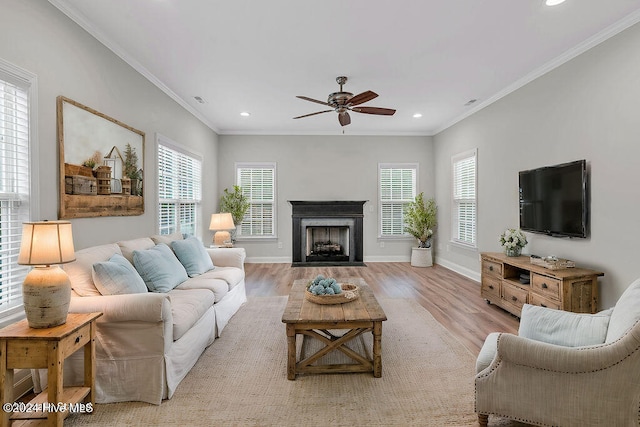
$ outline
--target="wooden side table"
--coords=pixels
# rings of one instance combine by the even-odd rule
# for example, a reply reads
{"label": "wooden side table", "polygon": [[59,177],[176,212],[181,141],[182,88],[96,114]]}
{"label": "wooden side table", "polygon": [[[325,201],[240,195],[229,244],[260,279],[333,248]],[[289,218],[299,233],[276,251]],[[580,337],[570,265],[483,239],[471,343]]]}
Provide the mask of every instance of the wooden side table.
{"label": "wooden side table", "polygon": [[[13,426],[30,425],[62,426],[65,418],[74,412],[92,412],[94,406],[95,372],[95,347],[96,319],[103,313],[69,313],[65,324],[51,328],[39,329],[30,328],[25,320],[10,325],[0,330],[0,399],[3,405],[2,418],[2,427],[9,427],[12,420]],[[28,403],[19,405],[13,401],[14,369],[44,369],[48,369],[48,388]],[[84,346],[84,383],[82,387],[63,387],[63,378],[64,362],[66,358]]]}

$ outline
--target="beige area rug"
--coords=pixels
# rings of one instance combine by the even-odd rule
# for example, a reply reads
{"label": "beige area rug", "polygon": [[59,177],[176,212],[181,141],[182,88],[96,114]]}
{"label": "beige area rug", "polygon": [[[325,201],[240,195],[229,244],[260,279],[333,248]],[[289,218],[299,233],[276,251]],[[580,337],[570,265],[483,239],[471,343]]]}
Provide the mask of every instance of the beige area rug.
{"label": "beige area rug", "polygon": [[231,320],[220,338],[209,347],[179,386],[173,398],[158,406],[137,402],[97,405],[92,415],[73,415],[65,421],[66,426],[90,425],[95,426],[327,426],[477,426],[477,419],[473,409],[474,393],[473,381],[475,357],[425,310],[413,301],[401,299],[380,299],[389,320],[383,323],[382,349],[383,371],[381,379],[366,373],[298,376],[295,381],[286,380],[286,334],[281,318],[287,297],[255,297],[250,299]]}

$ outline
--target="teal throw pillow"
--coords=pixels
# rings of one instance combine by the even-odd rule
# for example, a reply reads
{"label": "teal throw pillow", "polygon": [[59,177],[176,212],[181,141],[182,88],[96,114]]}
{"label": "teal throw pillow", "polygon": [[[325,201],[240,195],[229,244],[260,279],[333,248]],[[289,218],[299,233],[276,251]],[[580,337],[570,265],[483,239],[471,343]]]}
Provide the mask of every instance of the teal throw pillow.
{"label": "teal throw pillow", "polygon": [[201,242],[196,237],[190,237],[183,240],[176,240],[170,243],[175,254],[186,270],[189,277],[194,277],[202,274],[214,268],[212,260]]}
{"label": "teal throw pillow", "polygon": [[119,254],[115,254],[107,261],[94,263],[92,267],[92,275],[95,286],[102,295],[114,295],[140,293],[144,293],[148,292],[146,285],[132,264],[123,256]]}
{"label": "teal throw pillow", "polygon": [[170,291],[181,283],[188,279],[185,269],[170,248],[165,244],[159,244],[154,247],[146,250],[137,250],[133,251],[133,256],[134,266],[144,281],[147,287],[150,291],[164,293]]}

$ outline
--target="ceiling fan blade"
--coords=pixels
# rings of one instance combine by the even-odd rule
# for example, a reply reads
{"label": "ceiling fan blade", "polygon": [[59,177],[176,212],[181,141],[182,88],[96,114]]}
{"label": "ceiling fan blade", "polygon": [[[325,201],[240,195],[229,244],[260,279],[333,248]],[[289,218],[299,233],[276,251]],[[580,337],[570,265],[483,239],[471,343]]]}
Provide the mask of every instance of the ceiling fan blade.
{"label": "ceiling fan blade", "polygon": [[348,103],[352,105],[352,106],[361,104],[369,101],[379,96],[375,93],[371,91],[367,91],[362,93],[361,93],[352,97],[348,102]]}
{"label": "ceiling fan blade", "polygon": [[341,126],[345,126],[350,124],[351,123],[350,114],[349,116],[348,112],[343,112],[338,114],[338,118]]}
{"label": "ceiling fan blade", "polygon": [[323,113],[334,111],[335,110],[323,110],[325,111],[321,111],[304,115],[296,117],[293,118],[296,119],[297,119],[311,116]]}
{"label": "ceiling fan blade", "polygon": [[303,96],[295,96],[298,98],[312,102],[320,104],[329,106],[330,104],[326,103],[328,102],[321,101],[307,97]]}
{"label": "ceiling fan blade", "polygon": [[375,107],[357,107],[351,109],[352,111],[360,113],[379,115],[392,115],[397,111],[394,109],[383,108]]}

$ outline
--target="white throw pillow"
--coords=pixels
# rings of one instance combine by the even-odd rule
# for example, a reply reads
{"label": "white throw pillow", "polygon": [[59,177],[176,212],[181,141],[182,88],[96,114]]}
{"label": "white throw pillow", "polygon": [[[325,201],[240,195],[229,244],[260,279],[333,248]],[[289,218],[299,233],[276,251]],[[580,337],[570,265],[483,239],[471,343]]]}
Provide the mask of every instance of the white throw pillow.
{"label": "white throw pillow", "polygon": [[115,254],[107,261],[99,262],[94,264],[92,274],[94,283],[96,287],[102,295],[114,295],[140,293],[144,293],[148,292],[145,283],[131,263],[123,256],[119,254]]}
{"label": "white throw pillow", "polygon": [[518,335],[529,339],[569,347],[576,347],[600,344],[604,343],[611,315],[611,309],[595,314],[588,314],[574,313],[525,304],[523,307]]}
{"label": "white throw pillow", "polygon": [[617,302],[613,310],[606,339],[607,343],[615,341],[619,338],[640,319],[640,279],[637,279],[625,290]]}

